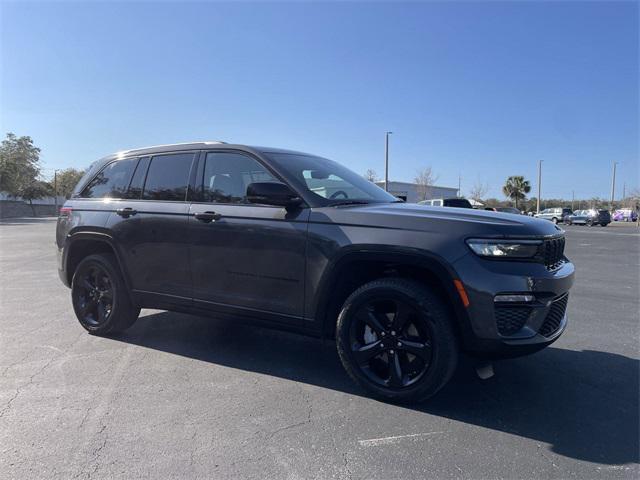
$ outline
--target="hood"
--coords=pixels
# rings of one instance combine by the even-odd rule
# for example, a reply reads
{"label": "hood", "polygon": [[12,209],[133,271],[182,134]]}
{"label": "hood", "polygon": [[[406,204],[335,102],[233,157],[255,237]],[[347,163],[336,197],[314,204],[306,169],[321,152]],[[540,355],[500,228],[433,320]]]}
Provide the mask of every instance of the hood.
{"label": "hood", "polygon": [[312,209],[311,221],[336,223],[347,225],[413,230],[438,233],[449,232],[455,235],[471,236],[476,235],[500,237],[536,237],[560,235],[564,231],[549,221],[516,214],[451,207],[436,207],[402,203],[350,205]]}

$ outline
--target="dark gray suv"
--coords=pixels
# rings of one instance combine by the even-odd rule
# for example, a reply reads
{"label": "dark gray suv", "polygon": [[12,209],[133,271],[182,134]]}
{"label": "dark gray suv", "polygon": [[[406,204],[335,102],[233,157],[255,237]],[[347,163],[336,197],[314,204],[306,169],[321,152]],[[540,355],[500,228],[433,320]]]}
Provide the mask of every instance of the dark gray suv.
{"label": "dark gray suv", "polygon": [[71,288],[72,305],[81,325],[92,334],[108,334],[131,327],[144,307],[243,320],[327,338],[335,338],[341,360],[350,376],[370,393],[384,399],[408,401],[425,400],[443,387],[454,372],[460,350],[487,358],[526,355],[555,341],[565,329],[568,293],[574,279],[574,268],[564,255],[564,232],[552,223],[523,216],[458,208],[427,207],[404,203],[339,164],[317,156],[279,149],[204,142],[128,150],[95,161],[61,210],[56,233],[61,280]]}

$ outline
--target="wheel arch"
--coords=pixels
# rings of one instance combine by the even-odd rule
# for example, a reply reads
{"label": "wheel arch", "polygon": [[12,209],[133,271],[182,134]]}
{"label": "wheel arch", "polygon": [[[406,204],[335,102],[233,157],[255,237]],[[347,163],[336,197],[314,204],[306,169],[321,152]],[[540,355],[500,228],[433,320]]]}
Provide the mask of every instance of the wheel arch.
{"label": "wheel arch", "polygon": [[65,279],[70,287],[76,269],[82,259],[90,255],[100,253],[110,253],[115,256],[126,285],[130,292],[131,283],[125,266],[121,259],[112,237],[110,234],[104,231],[90,230],[80,230],[78,231],[73,231],[66,237],[63,259],[63,263],[65,275]]}
{"label": "wheel arch", "polygon": [[333,338],[335,334],[335,327],[339,311],[347,297],[358,288],[366,283],[380,278],[391,277],[410,278],[437,290],[442,294],[454,320],[454,330],[464,344],[472,332],[468,315],[454,284],[454,279],[458,278],[455,272],[442,258],[430,253],[395,248],[359,247],[345,250],[327,267],[320,283],[319,291],[314,308],[314,317],[320,326],[322,337]]}

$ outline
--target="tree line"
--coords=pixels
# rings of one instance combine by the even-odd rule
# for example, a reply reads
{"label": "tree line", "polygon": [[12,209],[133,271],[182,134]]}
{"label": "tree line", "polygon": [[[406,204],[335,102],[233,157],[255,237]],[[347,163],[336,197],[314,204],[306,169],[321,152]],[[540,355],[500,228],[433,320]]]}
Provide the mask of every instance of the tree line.
{"label": "tree line", "polygon": [[32,138],[28,136],[17,136],[12,133],[7,133],[5,138],[0,145],[0,192],[6,193],[9,197],[20,198],[28,202],[35,217],[33,201],[47,197],[58,196],[69,198],[74,188],[84,173],[83,171],[72,168],[63,169],[58,171],[54,179],[44,180],[40,155],[41,150],[35,145]]}
{"label": "tree line", "polygon": [[[468,190],[468,197],[490,208],[503,207],[514,207],[527,212],[535,212],[537,208],[537,197],[526,197],[531,191],[531,183],[523,177],[515,175],[507,178],[501,190],[506,199],[503,200],[486,196],[491,189],[487,183],[478,181]],[[597,197],[582,199],[567,200],[562,198],[547,198],[540,201],[540,208],[565,207],[573,208],[574,210],[596,208],[634,208],[640,197],[640,191],[634,190],[620,200],[614,201],[612,206],[609,200]],[[438,178],[430,166],[418,170],[414,178],[418,194],[419,201],[430,199],[430,188],[434,185]],[[380,180],[374,169],[368,169],[363,177],[374,183]]]}

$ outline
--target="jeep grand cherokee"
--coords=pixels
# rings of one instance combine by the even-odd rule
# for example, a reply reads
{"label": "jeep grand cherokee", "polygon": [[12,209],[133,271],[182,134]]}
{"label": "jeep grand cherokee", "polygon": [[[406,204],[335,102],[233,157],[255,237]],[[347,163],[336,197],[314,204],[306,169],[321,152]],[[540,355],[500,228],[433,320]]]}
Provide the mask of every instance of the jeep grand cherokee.
{"label": "jeep grand cherokee", "polygon": [[430,397],[446,384],[455,370],[460,350],[484,357],[516,356],[533,352],[553,343],[565,329],[568,293],[574,279],[574,267],[564,255],[564,232],[550,222],[517,215],[458,208],[429,207],[404,203],[337,163],[317,156],[279,149],[205,142],[134,149],[107,156],[91,166],[61,210],[56,232],[60,278],[71,290],[73,308],[82,327],[96,335],[125,330],[136,321],[141,308],[154,308],[254,322],[336,340],[341,361],[351,377],[372,395],[396,401],[419,401]]}

